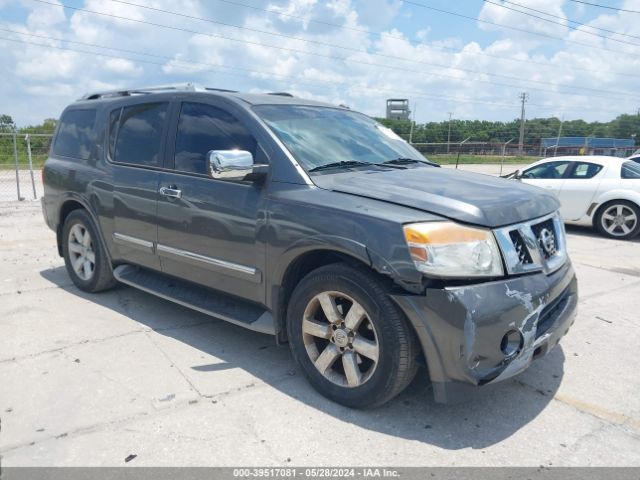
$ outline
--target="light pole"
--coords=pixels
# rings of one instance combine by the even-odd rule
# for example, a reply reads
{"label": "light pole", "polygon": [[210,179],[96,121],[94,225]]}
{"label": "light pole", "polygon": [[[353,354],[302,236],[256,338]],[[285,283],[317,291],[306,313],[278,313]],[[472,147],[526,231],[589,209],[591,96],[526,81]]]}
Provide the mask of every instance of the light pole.
{"label": "light pole", "polygon": [[512,138],[506,142],[503,146],[502,153],[502,159],[500,167],[500,176],[502,176],[503,167],[504,159],[506,155],[506,150],[507,146],[516,138]]}
{"label": "light pole", "polygon": [[451,126],[451,121],[453,113],[454,112],[448,112],[449,117],[448,128],[448,132],[447,149],[447,153],[451,152],[450,151],[450,144]]}
{"label": "light pole", "polygon": [[519,145],[518,152],[519,150],[519,155],[523,155],[524,139],[525,115],[525,103],[528,99],[528,95],[526,92],[522,92],[519,97],[521,101],[521,119],[520,126]]}

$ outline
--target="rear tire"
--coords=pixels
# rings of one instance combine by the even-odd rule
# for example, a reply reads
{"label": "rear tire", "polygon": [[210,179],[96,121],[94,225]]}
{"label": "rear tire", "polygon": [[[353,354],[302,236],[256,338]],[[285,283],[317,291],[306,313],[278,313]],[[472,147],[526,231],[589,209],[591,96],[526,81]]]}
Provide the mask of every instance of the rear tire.
{"label": "rear tire", "polygon": [[615,200],[606,203],[599,208],[595,218],[595,224],[596,228],[601,234],[610,238],[614,238],[626,240],[634,238],[640,233],[640,208],[635,204],[631,202],[623,200]]}
{"label": "rear tire", "polygon": [[111,288],[117,284],[110,263],[98,236],[97,230],[92,219],[86,210],[79,209],[73,211],[66,217],[63,227],[61,238],[66,269],[73,283],[81,290],[94,293]]}
{"label": "rear tire", "polygon": [[397,395],[413,380],[417,370],[416,360],[419,350],[414,334],[403,314],[390,298],[388,289],[378,277],[363,268],[355,268],[345,264],[337,263],[318,268],[303,278],[293,292],[287,311],[287,329],[290,346],[294,359],[309,381],[318,392],[337,403],[354,408],[361,408],[381,405]]}

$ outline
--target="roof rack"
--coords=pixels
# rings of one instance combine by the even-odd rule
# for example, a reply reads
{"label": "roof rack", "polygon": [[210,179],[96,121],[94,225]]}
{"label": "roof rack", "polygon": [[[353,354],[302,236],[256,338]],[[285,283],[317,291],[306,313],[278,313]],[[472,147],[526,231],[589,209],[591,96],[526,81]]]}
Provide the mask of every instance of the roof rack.
{"label": "roof rack", "polygon": [[[102,98],[119,97],[124,97],[136,95],[145,95],[149,94],[176,91],[213,91],[227,93],[238,93],[234,90],[211,87],[200,87],[190,82],[185,84],[180,84],[156,86],[137,88],[129,88],[92,92],[83,95],[79,100],[94,100]],[[287,92],[268,92],[267,95],[273,95],[289,97],[293,97],[293,95]]]}
{"label": "roof rack", "polygon": [[103,91],[87,93],[80,98],[80,100],[91,100],[109,97],[119,97],[130,96],[138,94],[145,94],[158,93],[168,91],[194,91],[198,88],[194,84],[190,83],[185,84],[169,85],[147,87],[132,89],[120,89]]}

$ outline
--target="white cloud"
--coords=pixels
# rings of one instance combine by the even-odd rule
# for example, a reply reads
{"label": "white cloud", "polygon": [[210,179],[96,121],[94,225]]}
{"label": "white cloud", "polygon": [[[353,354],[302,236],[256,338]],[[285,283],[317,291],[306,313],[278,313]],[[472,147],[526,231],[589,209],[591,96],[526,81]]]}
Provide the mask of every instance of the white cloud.
{"label": "white cloud", "polygon": [[[139,22],[80,12],[65,12],[62,8],[27,2],[23,5],[31,11],[21,25],[0,20],[0,27],[107,47],[103,49],[58,41],[15,36],[32,42],[92,52],[88,54],[15,43],[0,51],[1,70],[10,73],[0,87],[2,98],[11,99],[2,106],[21,123],[34,123],[57,114],[66,104],[90,90],[193,81],[202,85],[251,91],[288,91],[297,95],[344,104],[373,115],[382,115],[386,97],[406,96],[417,106],[417,120],[444,119],[447,111],[455,110],[457,118],[511,119],[518,116],[517,94],[524,89],[530,93],[529,115],[563,115],[567,118],[610,119],[617,112],[636,109],[637,100],[590,91],[581,91],[582,96],[569,96],[564,89],[544,83],[549,82],[620,92],[638,90],[637,74],[640,60],[635,49],[486,4],[478,11],[481,18],[564,38],[558,41],[480,25],[494,41],[465,41],[454,35],[436,38],[427,24],[417,32],[401,31],[400,2],[395,0],[272,0],[265,8],[278,10],[281,15],[204,0],[152,0],[150,7],[242,26],[253,30],[244,30],[108,1],[85,0],[83,8],[135,19]],[[607,12],[591,20],[590,25],[640,36],[640,25],[630,16]],[[523,4],[566,18],[562,0],[518,0]],[[624,55],[573,45],[572,40],[630,53]],[[239,39],[252,44],[192,33],[195,31]],[[257,29],[310,40],[306,42],[283,36],[260,34]],[[362,30],[384,29],[386,36],[367,35]],[[640,0],[626,0],[627,8],[639,8]],[[162,29],[139,21],[174,26]],[[506,61],[498,57],[507,57],[518,61]],[[349,27],[341,29],[327,23]]]}

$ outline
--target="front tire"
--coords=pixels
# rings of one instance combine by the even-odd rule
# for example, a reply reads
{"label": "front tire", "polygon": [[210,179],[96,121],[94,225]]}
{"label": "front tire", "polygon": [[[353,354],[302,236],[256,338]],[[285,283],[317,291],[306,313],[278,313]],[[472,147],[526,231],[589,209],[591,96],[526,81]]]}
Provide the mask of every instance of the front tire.
{"label": "front tire", "polygon": [[632,202],[621,200],[616,200],[605,203],[598,211],[595,220],[595,226],[600,233],[607,237],[627,240],[636,237],[640,232],[640,208]]}
{"label": "front tire", "polygon": [[352,408],[361,408],[381,405],[400,393],[414,378],[417,368],[418,345],[411,329],[402,313],[390,298],[388,288],[370,271],[339,263],[322,267],[309,273],[296,287],[292,295],[287,312],[287,328],[290,345],[294,359],[314,388],[323,395],[336,402]]}
{"label": "front tire", "polygon": [[99,239],[97,230],[89,214],[84,210],[79,209],[71,212],[65,220],[61,238],[66,269],[73,283],[81,290],[94,293],[111,288],[117,283],[113,275],[109,260]]}

